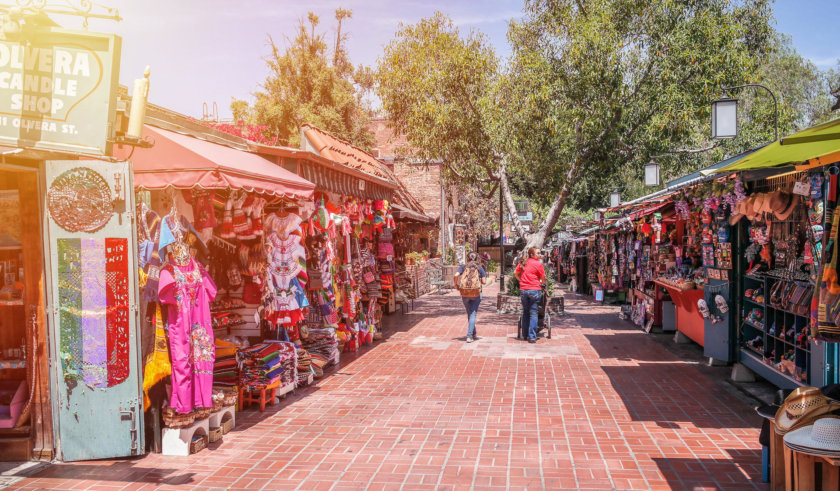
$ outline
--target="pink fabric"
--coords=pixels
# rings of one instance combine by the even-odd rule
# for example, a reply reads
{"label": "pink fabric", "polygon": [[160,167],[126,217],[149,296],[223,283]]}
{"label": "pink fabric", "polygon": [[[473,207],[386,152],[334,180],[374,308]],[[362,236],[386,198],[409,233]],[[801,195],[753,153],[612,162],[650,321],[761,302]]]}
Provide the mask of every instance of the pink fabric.
{"label": "pink fabric", "polygon": [[541,288],[540,279],[546,277],[543,265],[539,260],[533,258],[529,258],[523,267],[521,263],[517,268],[516,271],[521,272],[520,281],[520,290],[540,290]]}
{"label": "pink fabric", "polygon": [[28,396],[28,385],[26,380],[23,380],[17,389],[9,406],[5,407],[0,406],[0,428],[4,429],[13,428],[15,425],[26,403]]}
{"label": "pink fabric", "polygon": [[168,318],[167,322],[172,369],[171,382],[170,406],[180,413],[190,412],[195,407],[212,407],[212,390],[215,347],[209,304],[216,296],[217,288],[213,281],[202,266],[193,259],[188,265],[183,267],[167,264],[160,272],[159,295],[161,304],[168,307]]}

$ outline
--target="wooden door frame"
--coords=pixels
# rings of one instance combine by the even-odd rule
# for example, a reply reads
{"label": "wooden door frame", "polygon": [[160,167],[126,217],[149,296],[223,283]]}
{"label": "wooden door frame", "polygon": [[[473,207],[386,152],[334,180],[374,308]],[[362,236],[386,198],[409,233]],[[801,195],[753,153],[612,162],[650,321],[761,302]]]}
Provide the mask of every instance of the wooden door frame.
{"label": "wooden door frame", "polygon": [[21,241],[26,249],[32,250],[31,246],[37,244],[40,254],[23,254],[25,313],[26,320],[27,379],[30,383],[34,382],[30,388],[31,399],[30,412],[30,446],[32,458],[36,460],[52,460],[54,456],[54,428],[51,401],[51,392],[49,366],[50,351],[46,311],[47,279],[45,267],[43,233],[43,161],[20,161],[22,165],[6,163],[4,158],[0,165],[0,171],[12,171],[28,177],[18,179],[18,189],[21,203],[34,206],[20,206],[21,226]]}

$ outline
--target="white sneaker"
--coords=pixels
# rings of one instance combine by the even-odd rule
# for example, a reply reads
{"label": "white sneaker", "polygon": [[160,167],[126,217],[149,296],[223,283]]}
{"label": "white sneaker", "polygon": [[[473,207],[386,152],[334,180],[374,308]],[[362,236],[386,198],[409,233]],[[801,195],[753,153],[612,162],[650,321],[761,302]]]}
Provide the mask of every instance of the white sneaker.
{"label": "white sneaker", "polygon": [[470,336],[469,335],[466,339],[467,344],[468,343],[472,343],[474,340],[474,338]]}

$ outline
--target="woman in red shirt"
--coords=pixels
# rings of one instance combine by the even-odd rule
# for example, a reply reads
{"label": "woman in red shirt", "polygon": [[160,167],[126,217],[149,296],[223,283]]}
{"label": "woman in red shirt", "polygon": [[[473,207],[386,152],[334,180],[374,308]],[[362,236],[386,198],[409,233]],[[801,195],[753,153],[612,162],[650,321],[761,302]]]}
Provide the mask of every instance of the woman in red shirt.
{"label": "woman in red shirt", "polygon": [[520,293],[523,310],[523,314],[522,319],[523,327],[528,326],[529,343],[535,343],[536,339],[539,305],[542,299],[542,286],[546,281],[546,277],[543,265],[540,259],[540,249],[536,247],[532,247],[528,249],[528,255],[525,261],[520,263],[515,270],[514,275],[520,283]]}

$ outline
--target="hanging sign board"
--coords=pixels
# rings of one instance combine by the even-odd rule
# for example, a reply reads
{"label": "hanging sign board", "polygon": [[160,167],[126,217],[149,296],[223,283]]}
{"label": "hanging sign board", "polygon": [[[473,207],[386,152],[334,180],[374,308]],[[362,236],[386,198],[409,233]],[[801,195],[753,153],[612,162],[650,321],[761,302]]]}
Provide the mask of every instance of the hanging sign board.
{"label": "hanging sign board", "polygon": [[29,28],[25,27],[17,36],[0,39],[0,144],[20,148],[63,152],[81,155],[101,156],[110,154],[114,125],[121,41],[117,35],[43,27]]}

